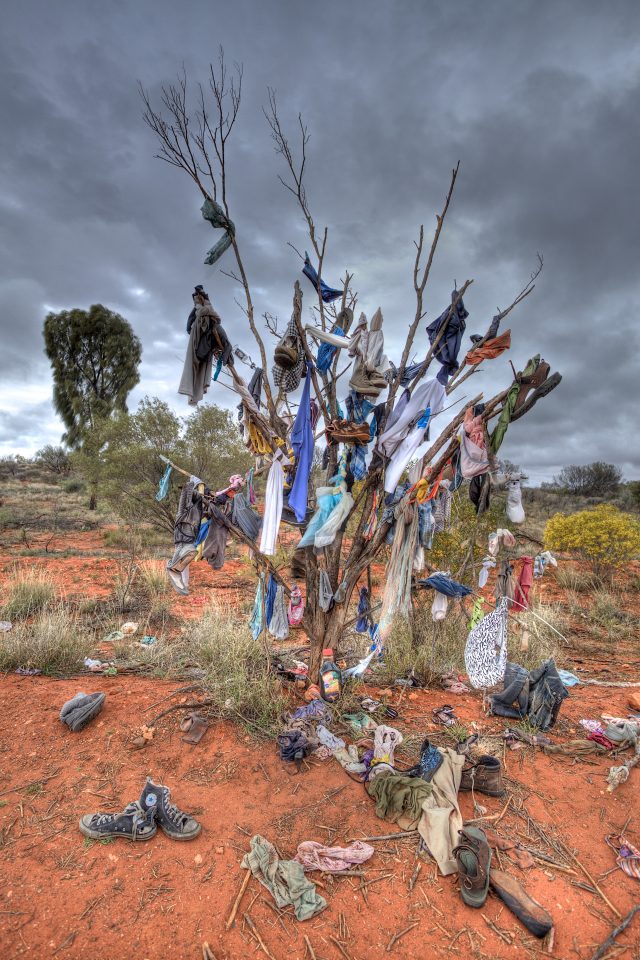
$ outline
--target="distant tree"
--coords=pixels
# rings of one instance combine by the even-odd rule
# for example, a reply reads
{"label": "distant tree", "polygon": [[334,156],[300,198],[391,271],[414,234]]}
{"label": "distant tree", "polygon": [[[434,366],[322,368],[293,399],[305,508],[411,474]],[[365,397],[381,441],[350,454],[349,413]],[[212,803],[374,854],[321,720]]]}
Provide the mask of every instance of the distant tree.
{"label": "distant tree", "polygon": [[628,485],[629,491],[633,502],[636,507],[640,507],[640,480],[629,481]]}
{"label": "distant tree", "polygon": [[157,398],[145,398],[134,413],[121,415],[109,421],[101,438],[101,449],[92,456],[87,464],[89,471],[99,469],[101,494],[115,512],[126,521],[133,523],[145,522],[164,530],[172,530],[180,487],[184,482],[182,475],[175,474],[166,500],[155,500],[159,480],[165,469],[160,453],[188,469],[214,489],[220,489],[227,485],[229,476],[250,468],[254,463],[244,445],[233,414],[216,406],[199,406],[187,419],[178,418],[165,403]]}
{"label": "distant tree", "polygon": [[79,309],[48,314],[44,323],[45,352],[51,363],[54,382],[54,405],[66,428],[63,441],[75,449],[82,443],[87,432],[95,427],[97,421],[106,419],[115,411],[126,411],[127,395],[139,381],[138,369],[142,354],[141,344],[127,320],[100,304],[95,304],[87,311]]}
{"label": "distant tree", "polygon": [[64,476],[69,474],[71,466],[70,458],[68,452],[61,446],[54,446],[49,444],[36,452],[35,457],[36,462],[51,472]]}
{"label": "distant tree", "polygon": [[570,465],[563,468],[558,475],[553,478],[553,484],[574,494],[589,496],[599,496],[604,497],[614,495],[618,490],[622,481],[622,473],[621,469],[612,464],[597,461],[586,465]]}

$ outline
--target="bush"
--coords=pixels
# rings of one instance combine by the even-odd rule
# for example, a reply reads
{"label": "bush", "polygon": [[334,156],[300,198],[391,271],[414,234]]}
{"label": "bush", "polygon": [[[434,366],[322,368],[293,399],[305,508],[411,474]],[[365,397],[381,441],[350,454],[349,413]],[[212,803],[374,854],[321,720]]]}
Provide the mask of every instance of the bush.
{"label": "bush", "polygon": [[70,458],[68,452],[61,446],[47,445],[35,453],[35,462],[56,474],[65,476],[69,474],[71,467]]}
{"label": "bush", "polygon": [[622,470],[614,465],[603,462],[595,462],[585,465],[570,465],[563,468],[557,476],[553,478],[554,485],[574,494],[603,497],[614,495],[618,490],[622,481]]}
{"label": "bush", "polygon": [[63,491],[68,494],[79,493],[84,491],[86,486],[83,480],[77,479],[71,479],[67,481],[62,485]]}
{"label": "bush", "polygon": [[155,499],[159,481],[165,469],[160,454],[200,477],[214,489],[226,486],[230,475],[249,469],[253,462],[241,439],[236,418],[232,412],[213,405],[201,406],[187,418],[179,419],[165,403],[156,398],[145,398],[133,414],[123,414],[101,425],[91,446],[74,458],[77,467],[91,484],[96,484],[108,504],[125,522],[137,524],[146,523],[166,532],[172,532],[180,488],[186,480],[181,474],[172,476],[168,497],[160,502]]}
{"label": "bush", "polygon": [[573,552],[583,556],[591,565],[595,575],[610,577],[615,569],[624,566],[640,556],[640,523],[635,518],[608,505],[601,505],[592,509],[584,510],[567,516],[559,513],[550,518],[545,529],[545,547],[552,550]]}
{"label": "bush", "polygon": [[213,602],[205,609],[201,619],[188,623],[179,639],[168,641],[163,640],[144,650],[136,651],[136,656],[162,676],[181,677],[186,667],[197,665],[206,673],[202,682],[207,697],[214,701],[215,710],[221,715],[244,722],[252,733],[273,733],[278,729],[280,716],[287,705],[280,681],[267,671],[264,646],[253,639],[246,620],[239,618],[234,610]]}
{"label": "bush", "polygon": [[3,617],[10,620],[26,618],[47,608],[54,601],[56,593],[54,584],[44,572],[35,570],[30,570],[23,573],[17,573],[8,585],[8,599],[2,610]]}
{"label": "bush", "polygon": [[0,640],[0,670],[7,671],[21,667],[38,669],[48,675],[63,675],[76,673],[84,658],[91,652],[92,644],[90,639],[80,635],[76,622],[72,619],[64,606],[60,605],[52,609],[38,614],[31,623],[18,623],[10,632],[3,634]]}

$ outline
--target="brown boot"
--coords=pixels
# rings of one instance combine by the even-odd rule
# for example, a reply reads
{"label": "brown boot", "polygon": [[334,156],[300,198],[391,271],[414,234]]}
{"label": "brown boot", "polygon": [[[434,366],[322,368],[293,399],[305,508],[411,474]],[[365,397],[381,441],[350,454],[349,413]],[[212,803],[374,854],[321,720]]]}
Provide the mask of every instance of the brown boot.
{"label": "brown boot", "polygon": [[472,790],[491,796],[503,796],[505,792],[503,785],[501,763],[498,758],[489,755],[479,756],[476,761],[468,760],[463,769],[459,790],[464,791]]}
{"label": "brown boot", "polygon": [[545,936],[553,926],[553,920],[547,911],[536,901],[530,897],[518,881],[503,871],[490,869],[490,884],[492,889],[504,902],[507,906],[534,936],[541,938]]}
{"label": "brown boot", "polygon": [[480,908],[484,905],[488,891],[491,859],[492,853],[484,833],[480,828],[466,827],[459,831],[460,844],[453,849],[453,855],[456,860],[460,881],[460,891],[463,901],[471,907]]}

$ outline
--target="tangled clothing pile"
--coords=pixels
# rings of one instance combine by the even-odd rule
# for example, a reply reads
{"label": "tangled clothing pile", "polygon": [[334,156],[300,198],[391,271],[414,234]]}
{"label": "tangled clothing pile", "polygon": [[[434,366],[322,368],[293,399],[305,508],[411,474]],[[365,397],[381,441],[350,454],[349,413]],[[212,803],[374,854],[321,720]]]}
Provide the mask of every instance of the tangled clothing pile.
{"label": "tangled clothing pile", "polygon": [[491,697],[491,712],[496,715],[520,719],[527,717],[534,726],[543,731],[548,729],[554,725],[563,700],[568,696],[568,692],[561,680],[554,661],[550,658],[532,672],[517,664],[507,662],[504,673],[504,689]]}
{"label": "tangled clothing pile", "polygon": [[399,825],[400,829],[412,829],[416,827],[443,875],[449,875],[456,872],[457,868],[452,852],[458,841],[458,831],[464,826],[457,799],[465,757],[448,748],[438,750],[444,760],[428,783],[421,779],[384,772],[366,785],[367,792],[376,802],[376,815]]}
{"label": "tangled clothing pile", "polygon": [[303,866],[294,860],[280,860],[273,845],[262,836],[256,835],[250,841],[251,851],[244,856],[241,866],[246,869],[250,869],[252,873],[272,895],[279,910],[292,903],[297,920],[308,920],[327,907],[327,902],[317,894],[315,885],[305,877]]}
{"label": "tangled clothing pile", "polygon": [[485,616],[476,627],[472,629],[468,636],[465,648],[465,664],[470,683],[474,688],[491,687],[500,682],[504,677],[507,659],[507,616],[509,601],[507,597],[501,597],[497,602],[495,610]]}

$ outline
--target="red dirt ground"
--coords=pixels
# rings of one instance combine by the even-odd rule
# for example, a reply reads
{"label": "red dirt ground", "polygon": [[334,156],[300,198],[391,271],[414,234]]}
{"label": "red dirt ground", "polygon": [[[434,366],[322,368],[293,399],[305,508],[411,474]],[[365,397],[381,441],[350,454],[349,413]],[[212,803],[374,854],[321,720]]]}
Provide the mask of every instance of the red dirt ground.
{"label": "red dirt ground", "polygon": [[[394,958],[499,958],[547,956],[587,960],[616,924],[617,917],[575,862],[560,857],[536,836],[535,827],[509,809],[496,830],[546,853],[570,871],[540,861],[525,871],[503,862],[555,919],[555,943],[550,954],[492,894],[481,912],[466,907],[459,898],[457,877],[441,878],[427,857],[412,891],[408,888],[415,864],[415,839],[386,840],[375,844],[376,854],[363,866],[367,880],[384,877],[361,892],[359,878],[322,878],[328,909],[311,921],[299,924],[288,911],[279,916],[267,891],[251,879],[233,930],[224,928],[244,873],[238,866],[252,835],[259,832],[276,844],[283,857],[293,856],[302,839],[344,845],[349,839],[394,833],[395,826],[379,819],[362,785],[351,780],[334,761],[307,763],[298,776],[278,759],[273,743],[257,742],[229,723],[215,721],[198,747],[182,743],[176,712],[158,721],[155,737],[143,752],[130,749],[131,735],[171,701],[162,702],[180,685],[125,675],[108,678],[93,676],[61,680],[0,677],[0,956],[5,960],[19,957],[110,960],[202,957],[202,941],[208,941],[217,960],[232,960],[263,955],[241,917],[248,912],[273,959],[304,958],[306,933],[318,960],[375,960],[384,956],[392,936],[418,921],[388,952]],[[507,788],[522,813],[570,848],[621,916],[640,900],[640,883],[619,871],[604,836],[618,833],[631,814],[627,837],[639,847],[638,770],[611,795],[604,780],[612,760],[596,754],[579,761],[526,747],[505,753]],[[168,784],[178,806],[196,814],[204,827],[198,839],[181,845],[159,834],[147,844],[85,842],[77,827],[80,815],[97,810],[116,811],[138,795],[148,774]],[[574,686],[551,737],[556,744],[582,735],[579,718],[628,713],[625,689]],[[71,595],[102,596],[115,560],[54,556],[21,559],[20,564],[43,565]],[[250,568],[240,559],[216,574],[198,564],[191,597],[177,602],[175,613],[196,615],[212,586],[217,596],[245,602],[254,590]],[[393,692],[403,720],[393,724],[419,737],[442,732],[431,723],[431,709],[453,698],[438,690],[419,690],[406,696]],[[81,734],[71,734],[58,720],[60,705],[79,690],[107,692],[106,708]],[[502,731],[505,722],[485,716],[479,693],[453,697],[459,720],[485,733]],[[638,679],[637,662],[589,664],[590,676],[605,666],[619,679]],[[640,958],[640,916],[618,942],[632,960]],[[490,816],[503,811],[505,800],[476,795]],[[471,794],[460,794],[463,816],[474,817]],[[560,594],[553,579],[544,580],[545,600]]]}

